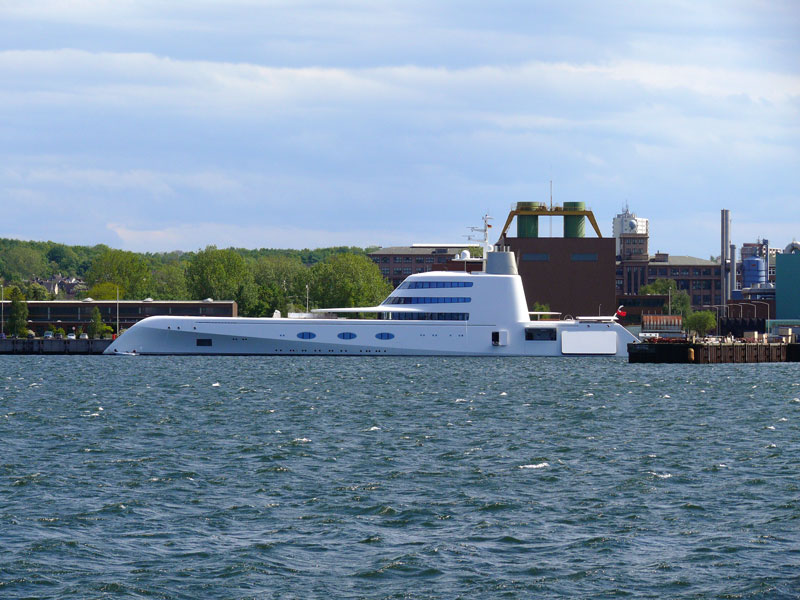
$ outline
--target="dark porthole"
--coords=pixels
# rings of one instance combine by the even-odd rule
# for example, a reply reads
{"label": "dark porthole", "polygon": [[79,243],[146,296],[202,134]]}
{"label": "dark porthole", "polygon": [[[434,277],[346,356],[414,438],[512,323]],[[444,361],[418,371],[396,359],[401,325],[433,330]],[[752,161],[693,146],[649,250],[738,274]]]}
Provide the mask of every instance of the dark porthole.
{"label": "dark porthole", "polygon": [[312,332],[301,332],[297,334],[297,337],[301,339],[312,339],[316,337],[316,334]]}
{"label": "dark porthole", "polygon": [[375,335],[376,338],[382,340],[389,340],[395,338],[394,334],[386,332],[382,332]]}
{"label": "dark porthole", "polygon": [[337,335],[337,337],[344,340],[348,340],[356,338],[357,336],[355,333],[351,332],[342,332]]}

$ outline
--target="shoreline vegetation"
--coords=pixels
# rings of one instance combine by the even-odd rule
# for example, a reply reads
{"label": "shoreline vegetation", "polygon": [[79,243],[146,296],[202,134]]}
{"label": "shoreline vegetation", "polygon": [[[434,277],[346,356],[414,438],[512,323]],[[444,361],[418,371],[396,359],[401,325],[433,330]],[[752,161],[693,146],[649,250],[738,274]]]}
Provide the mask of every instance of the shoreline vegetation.
{"label": "shoreline vegetation", "polygon": [[367,254],[375,249],[343,246],[301,250],[264,248],[256,249],[207,247],[203,250],[142,253],[114,249],[102,244],[91,246],[74,246],[53,242],[25,241],[3,238],[0,242],[0,282],[4,288],[5,299],[32,300],[67,299],[63,292],[52,294],[36,280],[45,281],[54,276],[73,277],[84,280],[87,286],[73,298],[115,299],[119,290],[119,299],[138,300],[149,298],[157,300],[236,300],[241,316],[270,316],[277,310],[283,313],[323,307],[343,307],[375,304],[383,300],[393,289]]}

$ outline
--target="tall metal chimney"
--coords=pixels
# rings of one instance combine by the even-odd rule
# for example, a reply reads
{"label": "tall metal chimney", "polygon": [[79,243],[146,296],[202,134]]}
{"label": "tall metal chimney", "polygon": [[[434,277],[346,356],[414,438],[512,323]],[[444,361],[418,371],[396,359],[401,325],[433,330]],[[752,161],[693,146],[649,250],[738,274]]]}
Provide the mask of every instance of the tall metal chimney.
{"label": "tall metal chimney", "polygon": [[727,271],[729,262],[730,240],[730,228],[731,224],[730,215],[730,211],[726,209],[721,209],[721,244],[720,267],[720,284],[721,300],[723,303],[730,298],[728,283]]}
{"label": "tall metal chimney", "polygon": [[729,278],[728,299],[732,298],[733,292],[736,288],[736,275],[737,271],[736,266],[736,245],[730,243],[730,265]]}

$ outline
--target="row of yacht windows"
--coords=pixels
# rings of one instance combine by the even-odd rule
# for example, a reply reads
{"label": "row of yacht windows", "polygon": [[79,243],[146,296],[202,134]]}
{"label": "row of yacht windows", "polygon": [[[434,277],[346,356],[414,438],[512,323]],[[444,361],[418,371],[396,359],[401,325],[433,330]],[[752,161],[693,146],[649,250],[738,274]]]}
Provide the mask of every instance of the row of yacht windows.
{"label": "row of yacht windows", "polygon": [[454,303],[466,303],[471,302],[471,297],[390,297],[383,304],[438,304],[443,303],[447,304]]}
{"label": "row of yacht windows", "polygon": [[459,288],[472,287],[474,282],[468,281],[412,281],[410,282],[406,282],[400,287],[410,289],[428,289],[451,288]]}
{"label": "row of yacht windows", "polygon": [[[357,338],[357,334],[353,332],[340,332],[337,337],[344,340],[349,340]],[[313,339],[316,337],[316,333],[308,331],[297,333],[297,337],[301,339]],[[394,334],[387,332],[382,332],[375,334],[375,338],[383,340],[387,340],[395,338]],[[211,345],[209,340],[198,340],[198,345]],[[208,341],[208,344],[202,344],[199,342],[205,342]]]}
{"label": "row of yacht windows", "polygon": [[465,321],[469,320],[469,313],[443,312],[428,312],[424,313],[412,312],[394,312],[390,313],[385,313],[390,315],[391,320],[446,320]]}

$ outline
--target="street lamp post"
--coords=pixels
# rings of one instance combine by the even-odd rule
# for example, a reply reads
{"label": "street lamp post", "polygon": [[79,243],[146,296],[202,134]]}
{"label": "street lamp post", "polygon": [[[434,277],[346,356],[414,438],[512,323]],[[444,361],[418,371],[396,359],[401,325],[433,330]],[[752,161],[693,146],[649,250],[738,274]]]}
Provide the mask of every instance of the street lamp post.
{"label": "street lamp post", "polygon": [[749,302],[742,302],[741,305],[745,305],[752,306],[754,309],[754,318],[757,318],[757,307],[753,304]]}
{"label": "street lamp post", "polygon": [[717,304],[713,305],[708,305],[717,310],[717,335],[720,335],[720,308],[722,311],[722,316],[726,318],[729,316],[729,308],[727,304]]}
{"label": "street lamp post", "polygon": [[118,337],[120,333],[119,328],[119,287],[120,286],[116,285],[116,333],[117,337]]}
{"label": "street lamp post", "polygon": [[719,336],[720,328],[720,307],[718,306],[712,305],[711,308],[715,309],[717,319],[716,320],[716,335]]}
{"label": "street lamp post", "polygon": [[4,286],[0,284],[0,336],[4,338]]}
{"label": "street lamp post", "polygon": [[770,306],[768,302],[762,301],[752,300],[751,302],[755,304],[765,304],[767,308],[767,318],[765,322],[765,333],[767,333],[767,328],[770,315],[769,310],[770,312]]}

